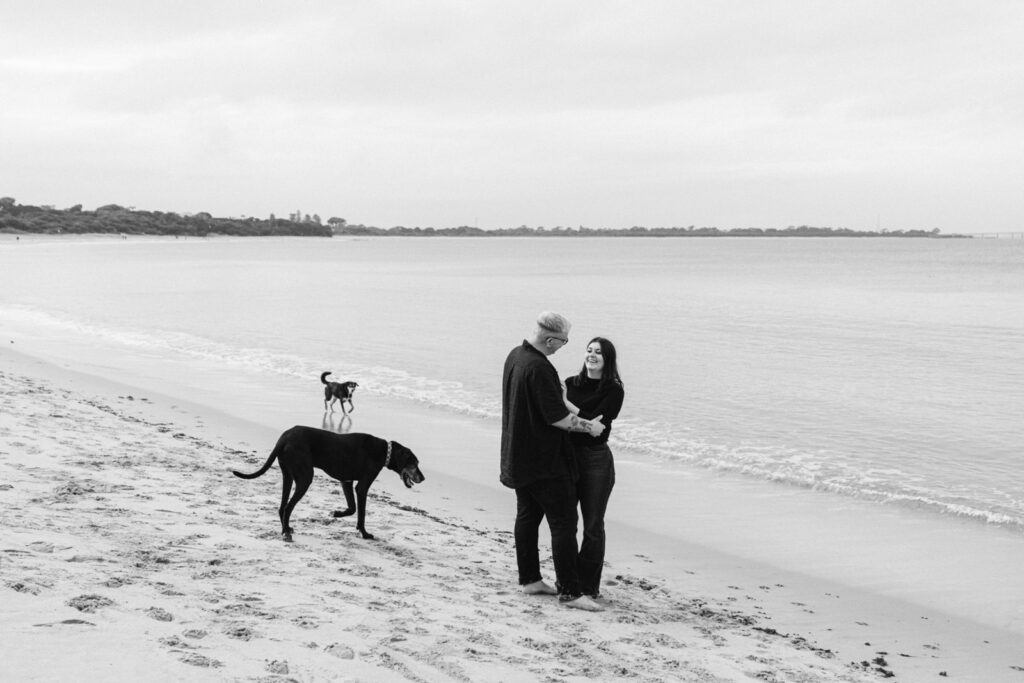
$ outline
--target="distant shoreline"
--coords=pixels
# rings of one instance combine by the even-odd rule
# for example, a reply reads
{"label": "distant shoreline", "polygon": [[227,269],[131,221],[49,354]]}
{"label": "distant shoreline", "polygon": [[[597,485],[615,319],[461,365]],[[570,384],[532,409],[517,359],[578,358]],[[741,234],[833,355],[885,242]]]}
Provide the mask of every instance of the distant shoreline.
{"label": "distant shoreline", "polygon": [[919,231],[904,231],[882,232],[822,229],[799,230],[749,229],[720,230],[716,229],[696,229],[692,231],[669,229],[624,230],[612,229],[556,230],[518,229],[480,230],[464,231],[460,228],[438,229],[405,228],[399,227],[387,229],[373,228],[341,229],[325,234],[285,230],[252,233],[212,230],[204,232],[166,232],[138,230],[98,230],[78,231],[58,229],[28,230],[0,227],[0,234],[13,235],[81,236],[188,237],[198,238],[215,237],[451,237],[494,238],[512,237],[551,238],[689,238],[693,239],[712,238],[890,238],[939,239],[974,239],[978,235],[968,234],[942,234]]}
{"label": "distant shoreline", "polygon": [[358,236],[575,237],[855,237],[972,238],[965,234],[942,234],[939,228],[902,230],[853,230],[845,227],[789,226],[785,229],[749,227],[723,230],[713,226],[600,228],[557,226],[553,228],[521,226],[487,230],[465,225],[445,228],[396,226],[387,228],[350,223],[342,218],[332,217],[323,222],[319,215],[295,213],[284,219],[271,214],[266,220],[253,217],[215,217],[206,212],[191,214],[143,210],[111,204],[99,207],[93,211],[84,210],[80,204],[64,210],[49,206],[19,205],[11,196],[0,199],[0,233],[23,234],[92,234],[186,236],[203,237],[213,235],[240,236],[308,236],[313,237]]}

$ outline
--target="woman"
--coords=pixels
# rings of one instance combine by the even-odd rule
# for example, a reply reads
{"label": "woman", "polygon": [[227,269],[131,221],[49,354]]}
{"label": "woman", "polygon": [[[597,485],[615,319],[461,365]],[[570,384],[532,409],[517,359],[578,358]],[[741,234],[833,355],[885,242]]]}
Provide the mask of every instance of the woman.
{"label": "woman", "polygon": [[600,417],[605,429],[598,438],[586,433],[570,433],[579,474],[577,494],[583,521],[583,539],[579,549],[578,564],[583,593],[593,598],[600,598],[600,582],[605,553],[605,537],[604,518],[608,502],[615,480],[613,456],[607,443],[613,421],[619,414],[624,398],[624,390],[617,369],[615,346],[607,338],[595,337],[588,343],[583,366],[578,375],[566,378],[565,383],[567,405],[582,418],[589,419]]}

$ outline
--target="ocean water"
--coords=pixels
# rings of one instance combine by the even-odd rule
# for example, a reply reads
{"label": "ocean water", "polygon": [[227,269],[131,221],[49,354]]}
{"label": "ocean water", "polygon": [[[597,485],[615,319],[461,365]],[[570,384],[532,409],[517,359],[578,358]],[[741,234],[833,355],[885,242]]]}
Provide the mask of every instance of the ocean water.
{"label": "ocean water", "polygon": [[360,382],[360,392],[419,404],[496,426],[500,415],[500,370],[507,351],[529,333],[539,310],[558,310],[574,322],[570,343],[551,359],[563,377],[579,370],[588,338],[604,335],[616,344],[627,397],[611,443],[618,459],[665,472],[720,471],[781,487],[813,490],[1024,534],[1024,241],[891,239],[413,238],[320,239],[14,238],[0,238],[0,333],[58,357],[83,346],[100,350],[109,364],[142,372],[151,364],[173,365],[180,386],[202,392],[210,374],[268,403],[286,392],[308,396],[323,370]]}

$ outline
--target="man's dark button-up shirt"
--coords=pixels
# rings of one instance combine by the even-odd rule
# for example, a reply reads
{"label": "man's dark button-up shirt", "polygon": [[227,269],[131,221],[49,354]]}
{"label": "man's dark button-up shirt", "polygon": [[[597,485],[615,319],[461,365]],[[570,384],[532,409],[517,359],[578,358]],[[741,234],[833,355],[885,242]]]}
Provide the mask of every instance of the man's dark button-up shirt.
{"label": "man's dark button-up shirt", "polygon": [[572,455],[567,432],[551,425],[570,415],[562,399],[561,385],[556,371],[545,355],[524,340],[521,346],[514,348],[507,357],[503,373],[503,398],[501,448],[501,483],[510,488],[518,488],[538,480],[570,475],[569,459]]}

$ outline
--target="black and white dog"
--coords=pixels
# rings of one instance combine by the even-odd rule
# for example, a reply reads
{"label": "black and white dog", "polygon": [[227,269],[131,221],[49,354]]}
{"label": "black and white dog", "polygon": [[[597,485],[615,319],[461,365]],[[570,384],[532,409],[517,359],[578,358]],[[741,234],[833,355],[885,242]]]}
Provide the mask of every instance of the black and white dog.
{"label": "black and white dog", "polygon": [[[330,407],[331,412],[334,412],[333,404],[338,400],[343,413],[346,414],[354,410],[352,399],[355,390],[359,385],[354,381],[337,382],[329,381],[325,378],[332,372],[328,371],[321,374],[321,382],[325,385],[324,396],[324,405],[325,411]],[[346,402],[348,403],[348,411],[345,406]]]}

